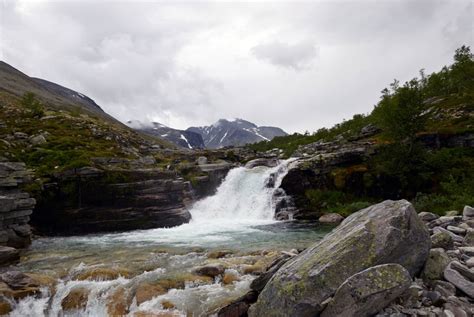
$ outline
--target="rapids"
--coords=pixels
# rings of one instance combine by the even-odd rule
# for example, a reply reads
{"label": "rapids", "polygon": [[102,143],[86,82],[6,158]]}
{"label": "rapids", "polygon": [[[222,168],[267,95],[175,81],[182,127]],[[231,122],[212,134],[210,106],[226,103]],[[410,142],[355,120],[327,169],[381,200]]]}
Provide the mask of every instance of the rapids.
{"label": "rapids", "polygon": [[[330,228],[274,221],[274,211],[273,194],[287,172],[288,161],[283,161],[275,168],[257,167],[250,169],[243,167],[232,169],[214,195],[197,202],[191,209],[192,219],[189,223],[176,227],[108,234],[98,234],[83,236],[44,238],[36,239],[22,257],[20,263],[7,269],[44,274],[57,280],[54,292],[44,287],[39,295],[27,297],[11,303],[13,310],[10,316],[106,316],[111,314],[111,306],[120,292],[127,295],[117,301],[126,302],[126,316],[141,316],[146,313],[153,314],[166,313],[170,316],[210,316],[220,307],[248,291],[250,283],[260,268],[271,261],[278,251],[304,247],[324,236]],[[226,266],[226,274],[235,276],[236,280],[229,283],[223,283],[220,276],[204,283],[191,273],[194,267],[209,263],[218,263]],[[155,296],[138,303],[135,293],[146,284],[159,284],[170,280],[176,284]],[[75,309],[64,309],[63,302],[70,292],[86,289],[87,303]],[[119,272],[123,276],[91,280],[78,278],[83,274],[98,269],[109,269]],[[212,252],[226,250],[229,255],[218,259],[209,256]],[[165,307],[165,303],[172,303],[172,307]],[[272,176],[272,187],[267,184]]]}

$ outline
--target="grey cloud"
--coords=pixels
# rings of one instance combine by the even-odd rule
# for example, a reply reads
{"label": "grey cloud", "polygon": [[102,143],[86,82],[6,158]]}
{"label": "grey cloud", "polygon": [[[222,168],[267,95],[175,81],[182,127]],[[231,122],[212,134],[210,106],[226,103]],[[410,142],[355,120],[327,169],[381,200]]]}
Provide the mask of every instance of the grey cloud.
{"label": "grey cloud", "polygon": [[251,50],[252,54],[259,59],[266,61],[274,65],[279,66],[301,70],[309,68],[312,62],[317,56],[318,50],[315,44],[310,42],[302,42],[294,44],[284,43],[277,41],[273,42],[256,45]]}

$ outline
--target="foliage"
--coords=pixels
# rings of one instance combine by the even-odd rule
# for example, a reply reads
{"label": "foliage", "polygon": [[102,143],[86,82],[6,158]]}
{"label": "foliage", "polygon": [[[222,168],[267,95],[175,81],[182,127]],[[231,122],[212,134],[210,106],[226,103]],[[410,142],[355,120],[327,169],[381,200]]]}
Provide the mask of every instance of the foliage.
{"label": "foliage", "polygon": [[360,201],[359,198],[340,191],[326,190],[310,189],[305,192],[305,195],[309,202],[307,208],[313,211],[321,212],[325,212],[338,213],[344,216],[347,216],[352,213],[367,207],[373,203],[366,201]]}
{"label": "foliage", "polygon": [[41,102],[37,99],[35,94],[31,92],[26,92],[23,96],[22,101],[21,99],[21,104],[31,112],[32,117],[36,118],[40,118],[44,116],[44,108]]}

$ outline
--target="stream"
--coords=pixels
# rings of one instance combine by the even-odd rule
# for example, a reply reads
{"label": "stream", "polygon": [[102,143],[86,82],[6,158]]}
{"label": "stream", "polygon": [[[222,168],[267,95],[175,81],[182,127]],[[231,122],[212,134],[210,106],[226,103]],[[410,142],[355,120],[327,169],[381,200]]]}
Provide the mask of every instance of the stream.
{"label": "stream", "polygon": [[[273,220],[274,210],[273,193],[287,172],[288,160],[275,167],[236,168],[230,171],[215,195],[197,202],[190,211],[192,215],[191,222],[177,227],[83,236],[40,238],[35,240],[22,256],[20,263],[6,269],[45,275],[55,280],[54,290],[44,288],[39,295],[26,297],[12,304],[11,316],[108,316],[116,314],[138,317],[149,316],[207,316],[215,314],[219,308],[246,293],[251,282],[282,250],[303,249],[322,238],[332,228],[310,224],[303,224],[290,221],[277,221]],[[207,264],[219,264],[225,268],[225,273],[214,278],[200,277],[193,272],[194,268]],[[277,176],[273,186],[268,186],[268,178]]]}

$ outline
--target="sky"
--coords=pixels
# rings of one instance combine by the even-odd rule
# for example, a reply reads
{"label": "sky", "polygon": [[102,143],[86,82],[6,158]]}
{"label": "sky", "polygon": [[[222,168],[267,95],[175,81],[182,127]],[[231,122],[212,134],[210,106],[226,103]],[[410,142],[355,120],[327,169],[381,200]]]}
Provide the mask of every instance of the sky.
{"label": "sky", "polygon": [[85,94],[93,99],[107,112],[124,122],[130,120],[157,121],[175,128],[209,125],[221,118],[242,118],[260,125],[278,126],[289,132],[314,131],[322,127],[328,127],[357,113],[368,113],[379,100],[381,91],[396,78],[403,82],[415,77],[422,68],[429,73],[451,63],[454,50],[464,44],[473,46],[474,8],[471,0],[402,0],[248,1],[66,1],[0,0],[0,59],[31,76],[46,79]]}

